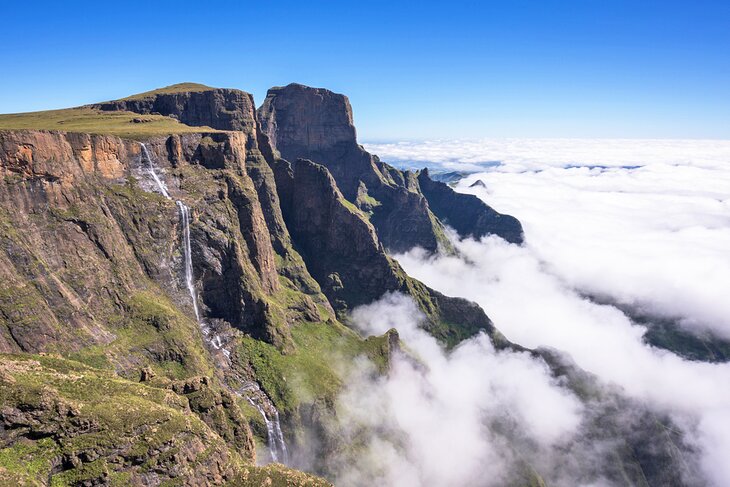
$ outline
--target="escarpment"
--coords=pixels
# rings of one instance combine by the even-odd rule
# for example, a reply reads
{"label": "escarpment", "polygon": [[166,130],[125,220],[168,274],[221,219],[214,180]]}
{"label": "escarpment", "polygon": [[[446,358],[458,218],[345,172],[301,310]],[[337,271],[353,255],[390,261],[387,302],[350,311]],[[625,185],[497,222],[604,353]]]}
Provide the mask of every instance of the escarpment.
{"label": "escarpment", "polygon": [[283,195],[282,208],[286,223],[310,271],[335,309],[346,319],[346,312],[357,306],[377,300],[386,292],[401,292],[412,297],[428,318],[428,327],[432,334],[452,345],[482,330],[496,337],[493,324],[478,306],[461,299],[446,297],[407,275],[396,261],[387,255],[376,230],[362,211],[345,199],[329,171],[323,166],[304,159],[298,159],[292,164],[279,160],[277,167],[277,181]]}
{"label": "escarpment", "polygon": [[[32,376],[45,381],[59,367],[71,367],[76,375],[106,391],[115,380],[128,389],[142,377],[144,386],[126,395],[109,395],[121,407],[144,407],[140,397],[158,393],[184,408],[181,413],[169,410],[170,434],[151,450],[105,416],[97,416],[92,396],[75,396],[62,379],[54,394],[80,405],[83,419],[99,426],[74,432],[75,441],[94,444],[90,449],[74,450],[59,437],[40,444],[31,430],[3,438],[2,448],[18,449],[28,441],[50,458],[42,469],[44,478],[68,477],[91,483],[122,477],[155,485],[177,476],[190,483],[215,484],[258,474],[248,466],[267,452],[254,449],[254,439],[267,444],[272,416],[281,414],[294,465],[309,441],[298,432],[304,423],[315,428],[321,405],[331,403],[341,384],[331,353],[342,348],[353,356],[363,354],[385,365],[395,334],[364,340],[341,324],[350,310],[396,290],[411,295],[428,317],[427,328],[450,346],[483,329],[496,337],[493,325],[478,306],[437,293],[407,275],[386,253],[381,238],[396,243],[398,217],[407,243],[432,239],[423,246],[436,250],[441,226],[418,191],[415,175],[401,173],[362,153],[375,172],[347,190],[357,203],[349,201],[327,167],[306,160],[282,160],[257,120],[251,95],[235,90],[198,89],[184,92],[174,88],[95,106],[99,110],[171,115],[187,125],[212,127],[218,132],[153,133],[142,143],[109,135],[31,130],[0,130],[0,244],[0,352],[8,353],[6,364],[33,354],[55,353],[71,362],[33,363]],[[18,419],[12,411],[26,408],[15,393],[3,396],[0,420],[15,430]],[[99,431],[113,432],[130,449],[115,453],[107,443],[90,439]],[[1,378],[14,383],[26,381],[24,365],[15,365]],[[48,429],[72,431],[75,418],[49,419]],[[187,437],[171,426],[178,419],[199,425]],[[138,432],[159,420],[151,413],[139,413]],[[177,466],[155,456],[169,451],[185,457]],[[192,292],[185,286],[185,264],[192,261]],[[216,449],[192,447],[181,452],[183,443],[216,445]],[[189,256],[183,250],[183,228],[190,234]],[[381,200],[393,207],[386,213],[376,212]],[[198,474],[191,473],[186,463],[204,465]],[[201,322],[196,322],[192,298],[200,310]],[[297,384],[285,381],[295,369]],[[269,401],[252,407],[254,397]],[[399,183],[382,185],[383,177]]]}
{"label": "escarpment", "polygon": [[501,214],[487,205],[480,199],[473,195],[457,193],[446,184],[439,181],[432,181],[426,168],[418,173],[419,187],[428,200],[430,208],[441,221],[453,228],[462,236],[477,238],[492,234],[497,235],[511,243],[523,243],[523,230],[520,221],[509,215]]}
{"label": "escarpment", "polygon": [[[395,291],[410,296],[427,317],[423,327],[449,347],[483,330],[497,347],[521,350],[502,337],[482,309],[470,301],[448,297],[409,277],[387,251],[405,251],[417,245],[431,251],[450,249],[443,222],[465,236],[499,235],[514,243],[522,241],[519,222],[430,179],[427,174],[396,170],[358,146],[350,106],[344,95],[297,85],[271,89],[260,111],[246,92],[193,85],[175,86],[83,109],[84,117],[127,111],[119,124],[145,124],[144,116],[163,118],[153,130],[133,132],[137,141],[110,135],[36,130],[0,130],[0,483],[99,485],[330,485],[325,481],[277,464],[257,468],[256,463],[279,460],[326,475],[330,472],[311,451],[342,448],[342,438],[334,437],[327,424],[345,380],[342,366],[367,356],[378,374],[387,374],[393,356],[402,350],[397,331],[364,338],[347,326],[350,310]],[[115,133],[128,133],[127,127],[115,127]]]}
{"label": "escarpment", "polygon": [[[522,242],[521,227],[514,217],[501,215],[480,201],[477,205],[470,196],[457,193],[447,186],[436,191],[431,190],[433,184],[426,171],[419,176],[409,171],[401,171],[385,163],[363,149],[357,142],[351,107],[348,98],[325,89],[312,88],[297,84],[291,84],[284,87],[271,88],[257,113],[262,129],[269,137],[272,145],[284,159],[291,161],[301,158],[311,160],[328,168],[345,198],[367,214],[385,247],[394,252],[402,252],[416,246],[435,252],[440,246],[448,248],[449,244],[443,233],[442,220],[448,220],[461,235],[479,237],[488,234],[496,234],[512,242]],[[429,192],[422,191],[421,182],[428,186]],[[458,217],[461,211],[466,213],[464,217]]]}
{"label": "escarpment", "polygon": [[88,106],[105,111],[127,111],[142,114],[159,114],[173,117],[185,124],[193,126],[205,126],[217,129],[249,132],[254,126],[255,118],[253,114],[255,108],[252,95],[241,90],[212,88],[201,85],[181,84],[123,99],[95,104]]}

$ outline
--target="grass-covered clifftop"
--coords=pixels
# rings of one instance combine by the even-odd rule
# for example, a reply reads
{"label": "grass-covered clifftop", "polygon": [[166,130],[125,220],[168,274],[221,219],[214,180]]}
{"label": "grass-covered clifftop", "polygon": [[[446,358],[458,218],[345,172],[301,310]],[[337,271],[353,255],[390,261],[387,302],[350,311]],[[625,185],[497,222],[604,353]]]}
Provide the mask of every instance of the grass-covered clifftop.
{"label": "grass-covered clifftop", "polygon": [[170,117],[159,115],[141,115],[133,112],[117,111],[104,111],[97,109],[85,107],[67,109],[0,115],[0,130],[51,130],[97,134],[106,134],[134,140],[146,140],[153,137],[173,134],[211,132],[216,131],[209,127],[195,127],[186,125]]}
{"label": "grass-covered clifftop", "polygon": [[156,89],[122,98],[122,100],[136,100],[148,98],[153,98],[160,94],[166,94],[189,93],[209,91],[215,90],[216,88],[197,83],[187,82],[183,82]]}

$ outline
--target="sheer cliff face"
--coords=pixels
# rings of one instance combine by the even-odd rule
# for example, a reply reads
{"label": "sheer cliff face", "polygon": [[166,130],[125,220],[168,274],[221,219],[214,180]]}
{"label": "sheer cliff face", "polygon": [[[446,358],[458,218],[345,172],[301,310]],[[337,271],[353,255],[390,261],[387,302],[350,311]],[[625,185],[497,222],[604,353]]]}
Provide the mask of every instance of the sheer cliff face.
{"label": "sheer cliff face", "polygon": [[203,91],[198,91],[171,93],[162,93],[141,97],[113,101],[92,105],[92,107],[107,111],[128,111],[143,114],[157,113],[176,118],[184,124],[194,126],[204,126],[216,129],[242,131],[249,133],[254,129],[255,122],[253,97],[249,93],[233,89],[211,89]]}
{"label": "sheer cliff face", "polygon": [[509,215],[503,215],[494,210],[477,197],[473,195],[456,193],[445,183],[431,180],[426,168],[418,174],[419,187],[426,197],[432,210],[440,220],[455,230],[462,236],[477,238],[494,233],[510,243],[523,243],[523,230],[520,221]]}
{"label": "sheer cliff face", "polygon": [[418,246],[434,251],[441,245],[449,245],[443,236],[441,225],[429,211],[425,198],[418,192],[416,187],[407,185],[406,181],[409,177],[380,162],[377,158],[366,152],[357,143],[350,104],[346,97],[327,90],[294,84],[281,88],[272,88],[258,113],[262,129],[268,135],[272,145],[284,159],[294,161],[300,158],[307,159],[327,167],[345,198],[369,214],[370,219],[387,249],[402,251]]}
{"label": "sheer cliff face", "polygon": [[[273,88],[269,90],[267,97],[259,112],[259,118],[263,129],[271,139],[273,147],[278,150],[283,158],[291,161],[301,158],[316,160],[320,158],[337,159],[348,155],[348,151],[356,147],[356,132],[353,122],[352,109],[347,97],[324,89],[318,89],[296,84],[292,84],[282,88]],[[348,193],[354,188],[343,181],[343,192]],[[336,160],[331,162],[333,168],[346,169]],[[360,175],[352,174],[353,179]],[[366,161],[360,161],[366,167]]]}
{"label": "sheer cliff face", "polygon": [[[35,132],[1,134],[3,182],[1,192],[4,224],[10,229],[24,229],[2,235],[11,251],[2,255],[5,293],[10,301],[0,306],[6,316],[6,332],[1,334],[0,347],[9,351],[17,347],[25,351],[47,350],[46,341],[73,347],[114,337],[103,319],[114,309],[124,309],[125,296],[147,289],[149,280],[169,291],[172,299],[181,299],[180,290],[170,287],[181,265],[179,251],[179,217],[174,202],[150,192],[149,169],[143,166],[139,144],[112,137]],[[262,338],[281,344],[286,340],[285,327],[277,325],[281,312],[267,301],[280,290],[274,250],[256,187],[247,172],[246,159],[255,157],[244,133],[175,136],[148,142],[150,153],[166,176],[172,196],[184,200],[192,209],[192,247],[200,268],[196,276],[203,304],[211,318],[220,318]],[[22,324],[31,317],[35,332]],[[25,307],[15,306],[22,295],[27,302]],[[79,340],[66,340],[68,333],[78,335]],[[75,326],[61,326],[70,320]]]}
{"label": "sheer cliff face", "polygon": [[[446,186],[433,189],[436,184],[424,173],[419,177],[407,171],[400,171],[386,164],[367,152],[357,143],[351,107],[347,97],[327,90],[292,84],[285,87],[272,88],[257,113],[262,129],[268,136],[274,149],[285,159],[292,161],[300,158],[311,160],[328,168],[345,198],[367,214],[385,247],[394,252],[402,252],[416,246],[435,252],[440,246],[448,248],[449,244],[443,233],[442,221],[449,221],[462,236],[479,237],[490,234],[499,235],[511,242],[519,243],[523,240],[520,223],[511,216],[501,215],[480,201],[476,203],[470,196],[457,193]],[[422,191],[422,184],[428,188],[430,192]]]}

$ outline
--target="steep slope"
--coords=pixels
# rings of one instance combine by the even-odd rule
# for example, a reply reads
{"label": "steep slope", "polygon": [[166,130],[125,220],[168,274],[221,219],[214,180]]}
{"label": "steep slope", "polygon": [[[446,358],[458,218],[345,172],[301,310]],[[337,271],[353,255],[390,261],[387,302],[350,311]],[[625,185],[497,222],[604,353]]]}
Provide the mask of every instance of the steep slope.
{"label": "steep slope", "polygon": [[234,89],[222,89],[187,83],[183,83],[129,97],[124,99],[95,104],[89,107],[105,111],[124,111],[142,114],[159,114],[172,117],[189,126],[206,126],[214,129],[242,131],[249,133],[254,129],[256,119],[250,117],[254,109],[253,97],[248,93]]}
{"label": "steep slope", "polygon": [[456,192],[444,182],[435,181],[430,178],[427,168],[418,173],[419,187],[428,201],[431,209],[440,220],[456,230],[461,236],[477,238],[491,234],[496,234],[508,242],[520,244],[523,240],[523,232],[521,224],[517,219],[509,215],[500,214],[475,196]]}
{"label": "steep slope", "polygon": [[[254,123],[248,131],[176,134],[148,139],[145,145],[109,136],[39,131],[0,131],[0,203],[3,233],[2,271],[4,279],[0,293],[0,345],[5,352],[55,352],[133,381],[140,377],[194,384],[202,376],[211,392],[200,396],[195,386],[167,387],[189,398],[191,409],[245,463],[253,461],[252,443],[271,439],[262,414],[272,418],[278,407],[286,424],[285,435],[296,456],[301,409],[311,402],[333,397],[341,383],[332,354],[366,355],[379,362],[386,360],[389,348],[376,339],[363,340],[336,321],[328,301],[293,246],[282,215],[273,173],[260,148]],[[206,325],[198,327],[183,277],[182,222],[175,202],[158,193],[152,172],[153,166],[169,193],[189,207],[194,289]],[[291,478],[285,471],[260,474],[246,467],[251,479]],[[298,377],[296,387],[285,380],[294,374]],[[238,115],[254,122],[253,111]],[[79,469],[92,460],[80,460]],[[265,447],[256,450],[266,458]],[[253,407],[249,400],[264,401]]]}
{"label": "steep slope", "polygon": [[[281,89],[260,123],[248,93],[180,84],[86,109],[90,117],[125,116],[123,124],[140,125],[130,114],[161,121],[168,131],[134,134],[146,144],[113,136],[31,130],[0,130],[0,353],[0,480],[16,484],[168,483],[250,485],[328,485],[324,481],[274,465],[259,469],[253,462],[273,459],[270,437],[281,426],[278,440],[289,448],[288,464],[328,473],[326,466],[312,461],[311,451],[344,446],[326,430],[348,366],[364,355],[376,365],[376,374],[387,374],[393,354],[402,351],[396,330],[365,339],[345,326],[349,309],[395,291],[411,295],[427,316],[426,329],[450,346],[484,329],[499,347],[510,347],[477,304],[441,295],[406,275],[385,250],[421,245],[434,251],[442,241],[441,224],[426,202],[423,176],[395,170],[357,147],[348,100],[330,92],[295,86],[294,106],[286,117],[279,114],[290,88]],[[291,140],[308,142],[291,150],[306,150],[316,161],[293,157],[290,162],[278,156]],[[666,434],[662,429],[619,446],[628,450]],[[675,460],[662,449],[656,456],[639,451],[657,465]],[[617,420],[615,412],[599,409],[595,424]],[[618,471],[637,459],[631,451],[616,462]],[[473,235],[493,229],[490,222],[479,230],[463,225],[460,231]],[[614,426],[605,437],[608,443],[627,432]],[[489,211],[466,202],[476,219]],[[288,119],[300,115],[305,136]],[[541,482],[530,466],[524,482]],[[466,201],[445,192],[450,207]],[[644,474],[641,468],[629,476],[632,480]]]}
{"label": "steep slope", "polygon": [[[351,107],[347,97],[324,89],[312,88],[297,84],[270,89],[258,113],[262,129],[270,139],[272,145],[286,160],[309,159],[328,168],[345,198],[367,214],[386,248],[394,252],[403,252],[417,245],[434,252],[441,246],[449,246],[441,223],[431,210],[427,195],[422,192],[416,175],[408,171],[399,171],[365,151],[357,142]],[[521,242],[521,229],[516,219],[505,215],[504,220],[510,220],[510,225],[490,225],[498,214],[486,205],[474,205],[472,201],[447,187],[450,199],[449,206],[454,210],[443,212],[444,216],[451,216],[465,207],[477,218],[471,226],[466,219],[462,220],[460,234],[480,236],[490,233],[504,236],[511,241]]]}
{"label": "steep slope", "polygon": [[[310,152],[329,153],[332,147],[341,146],[346,154],[358,154],[354,173],[346,163],[331,166],[333,171],[340,171],[342,183],[331,178],[326,168],[319,179],[308,177],[308,171],[288,172],[289,163],[278,158],[278,153],[257,123],[251,96],[244,92],[196,86],[193,92],[184,92],[174,86],[97,106],[105,110],[126,110],[148,113],[155,111],[173,116],[190,124],[206,123],[216,128],[234,128],[246,134],[246,169],[256,183],[260,204],[265,207],[266,220],[272,245],[276,246],[282,275],[306,293],[318,293],[321,288],[341,319],[355,306],[373,301],[389,291],[403,291],[413,296],[430,319],[431,331],[451,346],[483,329],[496,337],[494,326],[479,307],[463,300],[445,297],[406,275],[394,261],[387,257],[380,243],[402,241],[396,248],[409,249],[414,241],[430,250],[449,245],[439,221],[429,210],[426,200],[419,192],[415,174],[401,172],[382,163],[365,152],[356,143],[349,103],[345,97],[323,90],[321,99],[310,100],[310,88],[293,85],[303,90],[307,108],[297,107],[304,119],[295,124],[296,140],[303,138],[296,128],[311,131],[305,138],[315,146]],[[226,161],[204,160],[205,151],[216,155],[226,151],[225,143],[215,142],[228,136],[211,134],[199,154],[187,153],[186,157],[211,169],[225,168]],[[352,190],[356,184],[360,195],[354,199],[362,211],[339,193],[342,184]],[[364,189],[362,175],[387,205],[376,204]],[[255,335],[283,347],[286,337]],[[215,313],[209,316],[237,322],[246,322],[244,318]],[[351,245],[350,232],[357,234],[364,229],[356,251]],[[176,146],[170,148],[173,165],[181,150]],[[319,121],[310,127],[307,119],[313,112]],[[231,302],[231,296],[223,294],[221,302]],[[172,140],[188,140],[193,136],[183,135]],[[249,305],[247,309],[257,311],[260,305]],[[203,300],[216,294],[203,292]],[[278,168],[275,180],[271,167]],[[293,247],[303,253],[304,262]]]}
{"label": "steep slope", "polygon": [[293,165],[279,159],[276,167],[277,183],[282,195],[282,209],[288,227],[313,277],[318,281],[333,307],[345,320],[350,309],[379,299],[384,293],[398,291],[410,295],[429,318],[428,330],[450,346],[482,330],[490,334],[499,345],[506,343],[479,306],[462,299],[446,297],[407,275],[396,261],[387,256],[374,227],[363,212],[345,199],[326,167],[299,158]]}
{"label": "steep slope", "polygon": [[[254,184],[247,172],[246,161],[251,162],[251,174],[266,173],[268,166],[255,168],[255,149],[247,150],[246,136],[240,132],[158,138],[147,142],[152,161],[145,159],[139,143],[108,136],[51,132],[0,132],[0,199],[3,251],[0,255],[0,350],[7,352],[54,352],[134,381],[141,376],[188,383],[196,377],[210,377],[205,382],[206,400],[195,399],[195,386],[183,386],[177,393],[190,397],[190,408],[228,448],[246,462],[253,462],[253,435],[247,423],[253,423],[259,436],[267,433],[258,428],[260,413],[251,407],[245,395],[230,395],[246,381],[256,380],[255,355],[243,345],[244,335],[266,340],[298,357],[289,330],[295,324],[327,319],[332,310],[289,243],[282,221],[270,240],[264,208],[272,209],[271,198],[261,206],[258,194],[267,194],[264,175]],[[152,162],[159,165],[171,193],[192,207],[191,241],[200,306],[216,336],[206,335],[194,320],[190,298],[182,278],[181,222],[176,203],[154,192],[149,167]],[[279,242],[280,255],[275,253],[272,241]],[[359,341],[355,340],[352,353],[359,353]],[[223,343],[235,361],[222,353]],[[285,274],[305,284],[300,287]],[[341,326],[334,333],[347,334]],[[268,216],[275,223],[277,212]]]}

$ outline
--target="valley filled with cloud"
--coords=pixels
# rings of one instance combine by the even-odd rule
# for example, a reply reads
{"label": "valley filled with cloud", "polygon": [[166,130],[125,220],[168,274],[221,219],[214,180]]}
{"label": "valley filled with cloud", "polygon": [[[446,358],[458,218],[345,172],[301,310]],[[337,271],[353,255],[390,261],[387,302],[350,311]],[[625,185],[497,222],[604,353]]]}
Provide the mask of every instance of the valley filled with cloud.
{"label": "valley filled with cloud", "polygon": [[[445,294],[464,297],[479,303],[509,340],[532,349],[562,351],[581,369],[598,377],[600,385],[629,401],[635,417],[649,412],[670,418],[681,434],[689,473],[696,467],[711,486],[730,484],[730,468],[725,460],[730,447],[730,366],[721,359],[691,359],[678,352],[651,344],[645,337],[653,322],[670,322],[676,331],[720,344],[730,337],[730,302],[725,298],[730,285],[730,142],[682,141],[541,140],[516,143],[501,141],[382,144],[366,146],[384,160],[402,166],[429,166],[432,171],[468,171],[456,186],[457,191],[475,194],[499,211],[517,216],[525,227],[525,244],[517,247],[493,236],[476,241],[451,235],[458,254],[432,256],[418,249],[396,256],[408,273]],[[548,478],[562,485],[612,485],[601,465],[580,465],[580,455],[573,466],[560,465],[558,451],[608,448],[588,433],[593,406],[577,399],[572,389],[554,380],[543,359],[526,353],[496,352],[485,337],[471,339],[451,353],[440,349],[433,339],[418,330],[414,307],[394,294],[354,312],[354,319],[367,334],[378,334],[393,326],[426,366],[426,372],[404,359],[386,380],[358,388],[373,392],[368,415],[342,397],[345,412],[354,424],[380,421],[371,411],[384,411],[388,421],[367,428],[376,432],[372,445],[380,451],[389,441],[393,420],[405,435],[408,455],[380,456],[378,468],[398,477],[424,472],[444,485],[475,482],[467,460],[495,465],[495,476],[508,475],[520,457],[542,467]],[[428,473],[434,453],[447,466],[450,453],[459,457],[461,468]],[[519,424],[519,442],[500,433],[506,424]],[[650,318],[638,324],[634,314]]]}

